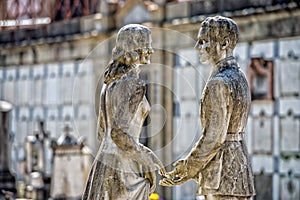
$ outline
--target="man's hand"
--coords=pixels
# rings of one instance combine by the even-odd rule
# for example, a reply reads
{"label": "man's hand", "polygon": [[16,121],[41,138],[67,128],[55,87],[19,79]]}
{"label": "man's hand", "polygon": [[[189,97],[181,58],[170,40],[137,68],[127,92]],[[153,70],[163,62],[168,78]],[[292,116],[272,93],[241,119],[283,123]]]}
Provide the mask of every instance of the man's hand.
{"label": "man's hand", "polygon": [[168,187],[179,185],[184,183],[190,179],[188,177],[184,177],[182,178],[173,179],[171,178],[164,178],[161,180],[160,180],[159,184],[163,186],[170,186]]}
{"label": "man's hand", "polygon": [[175,168],[176,167],[173,171],[166,173],[164,178],[161,180],[160,180],[159,184],[163,186],[173,186],[182,184],[188,180],[190,179],[188,175],[187,169],[186,166],[186,160],[180,160],[175,163],[174,164]]}

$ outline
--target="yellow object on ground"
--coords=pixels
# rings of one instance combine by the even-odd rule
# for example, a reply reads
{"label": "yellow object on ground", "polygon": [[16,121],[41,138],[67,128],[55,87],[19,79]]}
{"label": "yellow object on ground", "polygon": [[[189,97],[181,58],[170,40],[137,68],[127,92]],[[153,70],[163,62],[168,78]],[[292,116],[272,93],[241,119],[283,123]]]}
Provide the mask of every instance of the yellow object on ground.
{"label": "yellow object on ground", "polygon": [[155,193],[152,193],[150,196],[150,200],[159,200],[159,195]]}

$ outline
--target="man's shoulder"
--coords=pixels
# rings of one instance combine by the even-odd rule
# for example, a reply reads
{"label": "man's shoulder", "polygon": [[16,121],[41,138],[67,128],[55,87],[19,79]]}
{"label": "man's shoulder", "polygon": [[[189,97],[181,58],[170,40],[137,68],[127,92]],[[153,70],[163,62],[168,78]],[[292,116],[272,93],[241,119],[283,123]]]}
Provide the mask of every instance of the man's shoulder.
{"label": "man's shoulder", "polygon": [[228,81],[224,77],[220,76],[216,76],[212,77],[209,81],[208,80],[207,87],[209,91],[224,90],[224,91],[228,89],[230,89],[230,85]]}
{"label": "man's shoulder", "polygon": [[226,83],[224,84],[229,84],[231,82],[235,82],[233,81],[239,80],[244,77],[243,73],[242,72],[238,66],[234,66],[236,67],[230,67],[223,69],[219,70],[218,73],[217,72],[213,78],[212,76],[212,80],[216,80]]}

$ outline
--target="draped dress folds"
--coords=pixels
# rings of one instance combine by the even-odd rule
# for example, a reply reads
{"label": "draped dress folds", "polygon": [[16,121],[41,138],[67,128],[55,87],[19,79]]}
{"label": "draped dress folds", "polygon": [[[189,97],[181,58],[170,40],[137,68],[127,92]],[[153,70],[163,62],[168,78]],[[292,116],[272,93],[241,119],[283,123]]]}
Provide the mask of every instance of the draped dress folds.
{"label": "draped dress folds", "polygon": [[118,147],[112,138],[111,135],[114,130],[113,126],[117,123],[117,127],[130,136],[137,143],[139,143],[139,137],[143,123],[150,110],[150,106],[145,96],[145,83],[135,74],[124,74],[121,78],[103,86],[100,97],[100,108],[98,124],[99,130],[99,138],[101,142],[99,150],[92,167],[83,196],[83,200],[125,200],[129,199],[142,200],[149,199],[150,189],[150,184],[149,180],[145,178],[145,166],[143,166],[127,151]]}

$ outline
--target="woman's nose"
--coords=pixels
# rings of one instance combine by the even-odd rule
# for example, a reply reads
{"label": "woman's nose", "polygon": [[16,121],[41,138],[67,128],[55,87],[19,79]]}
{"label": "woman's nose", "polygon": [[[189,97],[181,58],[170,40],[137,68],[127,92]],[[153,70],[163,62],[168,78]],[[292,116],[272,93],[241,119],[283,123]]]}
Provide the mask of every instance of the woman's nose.
{"label": "woman's nose", "polygon": [[194,49],[198,50],[199,48],[199,42],[197,42],[194,47]]}
{"label": "woman's nose", "polygon": [[148,50],[149,55],[150,54],[153,54],[154,52],[154,50],[151,46]]}
{"label": "woman's nose", "polygon": [[194,49],[199,50],[203,47],[202,46],[198,40],[194,47]]}

